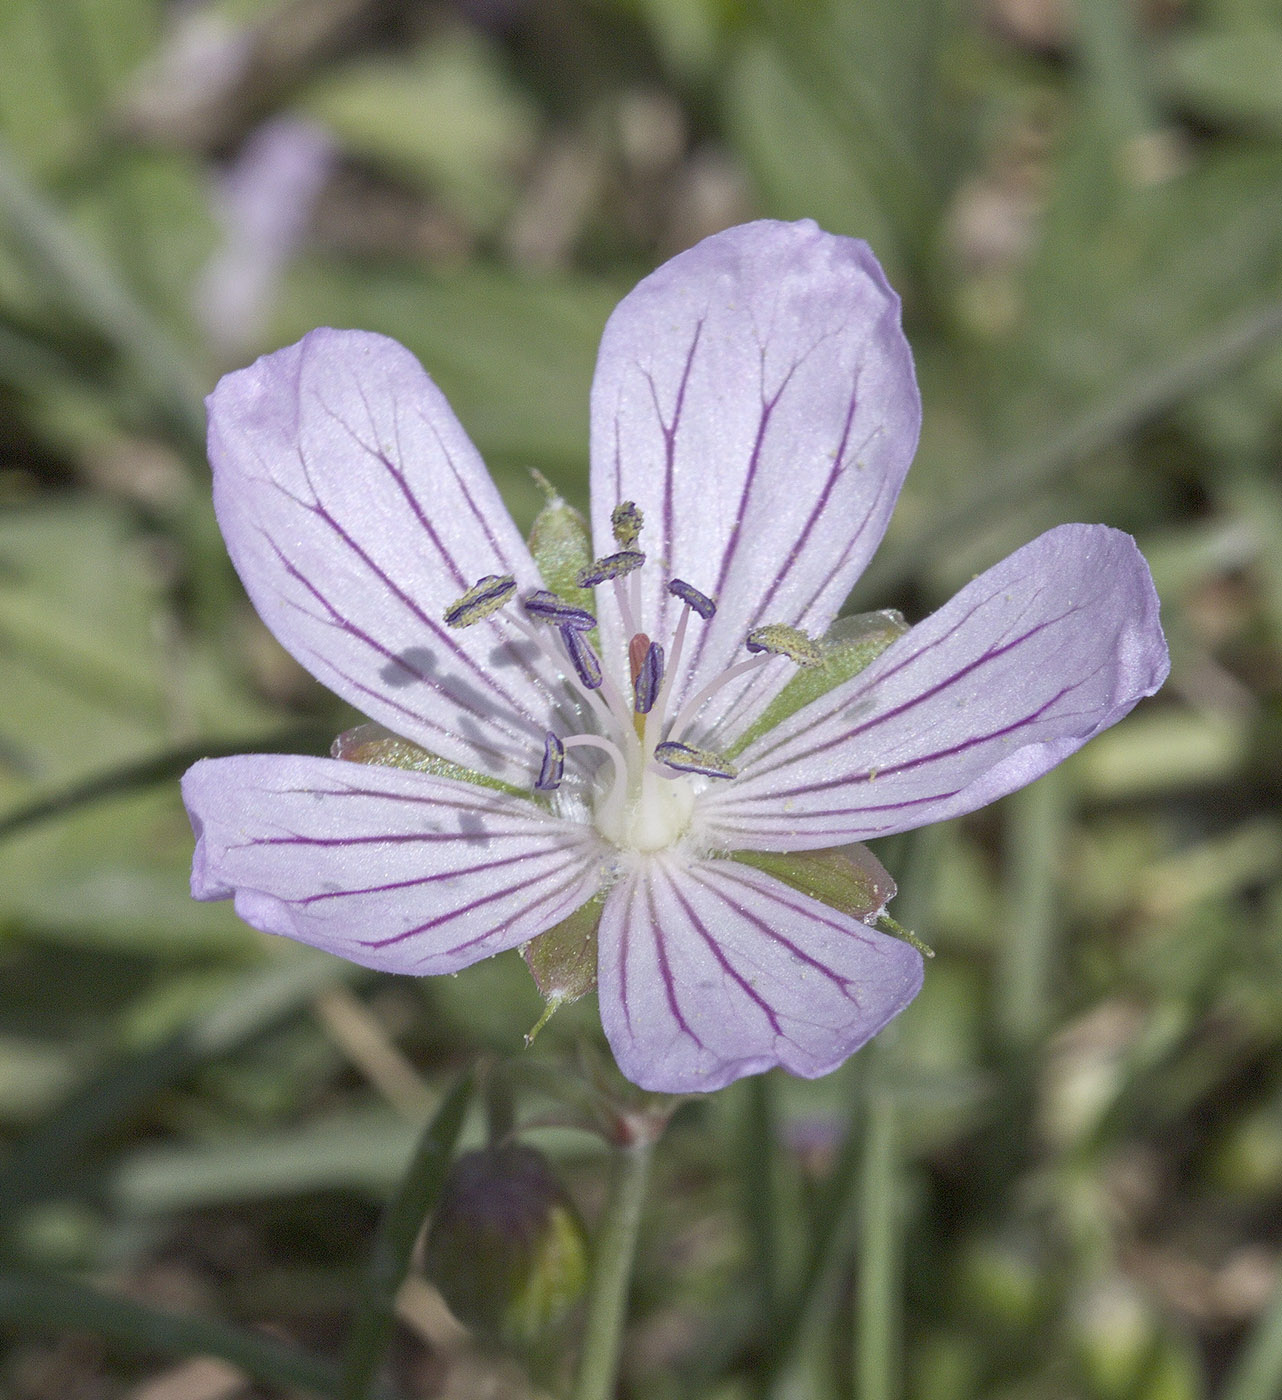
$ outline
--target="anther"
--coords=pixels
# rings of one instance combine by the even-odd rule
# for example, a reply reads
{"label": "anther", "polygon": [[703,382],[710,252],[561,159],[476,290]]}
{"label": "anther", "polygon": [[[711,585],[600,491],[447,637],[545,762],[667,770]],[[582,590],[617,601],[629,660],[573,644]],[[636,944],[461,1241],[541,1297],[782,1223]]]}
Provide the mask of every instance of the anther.
{"label": "anther", "polygon": [[533,616],[558,628],[579,631],[590,631],[598,625],[595,617],[585,610],[571,606],[549,590],[541,589],[527,594],[522,601],[523,608]]}
{"label": "anther", "polygon": [[611,516],[611,522],[613,537],[623,551],[630,551],[638,539],[643,523],[643,514],[634,501],[625,501],[615,507]]}
{"label": "anther", "polygon": [[768,624],[753,629],[748,633],[745,644],[749,652],[785,656],[801,667],[818,666],[823,660],[823,654],[819,644],[799,629],[783,624]]}
{"label": "anther", "polygon": [[498,610],[515,592],[516,584],[512,575],[483,577],[443,613],[443,621],[452,628],[467,627],[488,617]]}
{"label": "anther", "polygon": [[[637,714],[649,714],[658,696],[664,673],[664,651],[662,645],[649,641],[638,666],[634,667],[634,706]],[[644,634],[638,634],[632,641],[644,640]]]}
{"label": "anther", "polygon": [[565,747],[557,735],[550,731],[546,734],[545,749],[539,775],[534,785],[536,791],[554,791],[560,786],[564,772]]}
{"label": "anther", "polygon": [[655,759],[676,771],[698,774],[710,777],[729,779],[736,777],[738,772],[735,766],[713,751],[677,742],[670,741],[658,744],[653,751]]}
{"label": "anther", "polygon": [[624,577],[643,565],[646,558],[644,552],[626,549],[597,560],[591,565],[580,570],[576,577],[576,582],[580,588],[593,588],[605,582]]}
{"label": "anther", "polygon": [[601,687],[603,682],[603,675],[599,659],[584,635],[583,629],[570,626],[561,626],[560,631],[561,637],[580,680],[586,689],[595,690]]}
{"label": "anther", "polygon": [[716,605],[713,600],[696,588],[680,579],[672,578],[668,585],[668,592],[684,602],[704,620],[710,620],[716,612]]}

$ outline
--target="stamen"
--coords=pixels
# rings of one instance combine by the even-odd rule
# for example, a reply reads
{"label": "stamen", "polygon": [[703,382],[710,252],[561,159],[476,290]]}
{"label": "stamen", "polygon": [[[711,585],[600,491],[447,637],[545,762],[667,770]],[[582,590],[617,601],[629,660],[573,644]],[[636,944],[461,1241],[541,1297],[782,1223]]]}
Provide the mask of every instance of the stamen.
{"label": "stamen", "polygon": [[581,682],[588,690],[597,690],[602,686],[603,676],[600,662],[593,649],[581,630],[570,626],[562,626],[560,630],[560,635]]}
{"label": "stamen", "polygon": [[[514,612],[511,619],[521,632],[550,664],[557,674],[565,674],[564,657],[557,652],[547,628],[537,626],[528,618]],[[617,720],[597,691],[579,686],[578,691],[607,725]]]}
{"label": "stamen", "polygon": [[677,771],[724,779],[737,777],[738,770],[735,766],[713,751],[671,741],[658,744],[653,752],[656,760]]}
{"label": "stamen", "polygon": [[818,643],[801,630],[784,624],[768,624],[753,629],[748,633],[745,644],[750,652],[785,656],[799,666],[810,667],[822,664],[823,653]]}
{"label": "stamen", "polygon": [[633,664],[633,680],[635,711],[639,714],[648,714],[653,707],[658,695],[664,672],[664,651],[661,645],[649,641],[641,633],[632,639],[633,647],[638,641],[648,642],[639,665]]}
{"label": "stamen", "polygon": [[513,575],[483,577],[443,613],[443,619],[450,628],[468,627],[488,617],[498,610],[515,593],[516,585]]}
{"label": "stamen", "polygon": [[548,590],[540,589],[527,594],[522,601],[522,605],[528,613],[558,628],[579,631],[592,631],[598,624],[596,618],[584,609],[573,607]]}
{"label": "stamen", "polygon": [[615,507],[611,516],[612,535],[622,550],[631,550],[636,542],[643,524],[643,514],[634,501],[624,501]]}
{"label": "stamen", "polygon": [[640,630],[637,622],[638,610],[633,607],[632,599],[640,578],[640,572],[634,572],[629,579],[617,578],[611,582],[615,599],[618,606],[625,635],[636,635]]}
{"label": "stamen", "polygon": [[758,655],[732,665],[700,690],[682,707],[669,729],[669,738],[674,740],[681,735],[710,697],[725,684],[741,675],[756,669],[770,660],[768,655]]}
{"label": "stamen", "polygon": [[546,736],[544,755],[539,775],[534,785],[536,791],[554,791],[560,786],[564,772],[565,746],[555,733],[549,731]]}
{"label": "stamen", "polygon": [[576,577],[576,582],[580,588],[593,588],[605,582],[626,576],[642,566],[645,562],[646,557],[644,553],[636,550],[624,550],[596,560],[593,564],[580,570]]}
{"label": "stamen", "polygon": [[715,602],[699,590],[682,580],[674,578],[668,583],[668,592],[682,601],[699,614],[704,621],[710,620],[714,615],[716,610]]}

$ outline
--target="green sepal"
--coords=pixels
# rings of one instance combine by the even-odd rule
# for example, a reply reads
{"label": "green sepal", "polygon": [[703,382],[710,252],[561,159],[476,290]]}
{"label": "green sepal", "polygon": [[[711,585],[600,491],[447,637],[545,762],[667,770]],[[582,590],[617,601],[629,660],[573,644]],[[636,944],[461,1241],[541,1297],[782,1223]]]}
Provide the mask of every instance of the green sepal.
{"label": "green sepal", "polygon": [[605,900],[603,892],[580,907],[558,924],[523,945],[521,952],[539,991],[547,1004],[544,1014],[526,1038],[528,1045],[557,1008],[578,999],[596,986],[597,960],[597,932]]}
{"label": "green sepal", "polygon": [[769,874],[788,886],[862,922],[867,922],[882,913],[886,904],[896,893],[896,885],[886,870],[866,846],[856,843],[846,846],[787,853],[744,850],[729,853],[731,858]]}
{"label": "green sepal", "polygon": [[380,724],[368,722],[343,732],[335,739],[331,747],[331,757],[345,761],[404,769],[457,780],[527,798],[529,793],[513,785],[454,763],[430,752],[398,736]]}
{"label": "green sepal", "polygon": [[578,574],[593,562],[589,529],[582,514],[553,492],[546,481],[536,475],[549,500],[535,519],[528,541],[528,546],[547,588],[572,606],[591,610],[593,606],[592,590],[580,588],[576,582]]}
{"label": "green sepal", "polygon": [[756,721],[724,751],[727,758],[734,758],[757,739],[795,712],[861,671],[908,630],[908,624],[897,610],[887,609],[837,619],[817,645],[822,653],[819,663],[800,668]]}

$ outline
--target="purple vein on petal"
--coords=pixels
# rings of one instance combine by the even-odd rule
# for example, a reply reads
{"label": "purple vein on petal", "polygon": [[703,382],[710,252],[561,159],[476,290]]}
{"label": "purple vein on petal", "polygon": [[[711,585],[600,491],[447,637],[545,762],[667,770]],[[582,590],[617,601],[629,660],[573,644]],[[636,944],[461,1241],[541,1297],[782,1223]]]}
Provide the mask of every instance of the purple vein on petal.
{"label": "purple vein on petal", "polygon": [[[881,780],[943,760],[953,758],[975,747],[997,741],[1035,722],[1065,696],[1072,694],[1088,677],[1072,685],[1064,687],[1044,703],[1020,718],[986,733],[972,736],[948,748],[936,750],[901,763],[871,768],[861,773],[846,774],[787,789],[779,795],[791,797],[847,785],[853,782]],[[952,791],[938,796],[953,796]],[[874,806],[865,810],[880,810]]]}
{"label": "purple vein on petal", "polygon": [[[783,1034],[776,1012],[731,962],[719,944],[706,927],[683,894],[678,884],[664,871],[672,895],[683,910],[693,931],[699,936],[723,971],[731,977],[754,1004],[762,1011],[775,1035]],[[705,883],[701,882],[712,893],[728,903],[720,892]],[[759,923],[754,919],[749,920],[754,923]]]}
{"label": "purple vein on petal", "polygon": [[[356,940],[360,946],[381,949],[398,944],[414,936],[449,923],[463,915],[511,895],[516,886],[510,886],[486,894],[391,937],[377,940]],[[557,889],[556,893],[562,893],[582,878],[582,871],[585,864],[584,853],[571,851],[569,859],[549,870],[543,870],[521,881],[521,885],[552,879],[568,870],[579,872]],[[487,931],[454,947],[450,953],[462,951],[490,937],[494,930]],[[561,849],[547,854],[564,854]],[[529,908],[546,901],[545,897]]]}
{"label": "purple vein on petal", "polygon": [[[859,1001],[852,991],[850,982],[820,961],[804,951],[741,904],[732,902],[724,891],[715,888],[696,867],[691,873],[693,878],[723,900],[748,922],[754,925],[772,941],[832,981],[847,999],[858,1007]],[[777,904],[792,912],[807,915],[849,937],[849,930],[830,918],[816,915],[814,911],[792,901],[780,893],[770,891],[771,896]],[[739,877],[731,862],[720,862],[717,874],[720,879],[747,889],[756,900],[762,899],[762,890],[749,880]],[[870,940],[860,939],[871,948],[875,946]]]}
{"label": "purple vein on petal", "polygon": [[[532,854],[526,849],[511,855],[471,865],[463,865],[433,874],[362,887],[321,892],[298,899],[297,904],[307,905],[333,899],[383,893],[429,885],[503,868],[524,861],[533,862],[545,859],[549,852]],[[463,839],[455,832],[450,839],[458,840]],[[358,843],[369,838],[357,838]]]}
{"label": "purple vein on petal", "polygon": [[647,920],[669,1007],[678,1026],[701,1049],[707,1048],[705,1043],[692,1028],[686,1019],[676,994],[676,988],[666,950],[651,886],[646,882],[644,893],[647,909]]}
{"label": "purple vein on petal", "polygon": [[[368,647],[388,662],[435,690],[434,680],[360,628],[334,606],[325,594],[288,559],[272,537],[260,527],[256,527],[287,573],[319,602],[329,615],[328,623]],[[440,733],[450,733],[445,725],[428,714],[407,706],[387,695],[385,689],[372,687],[347,673],[312,647],[307,647],[309,653],[358,691]],[[474,738],[468,741],[474,749],[509,763],[514,755],[483,744]],[[520,731],[507,728],[508,736],[517,741],[516,756],[524,753],[527,736]],[[458,649],[449,636],[440,637],[462,661],[474,666],[469,657]],[[310,613],[294,600],[285,599],[286,604],[319,622],[326,622]],[[502,731],[498,715],[488,714],[483,717]]]}
{"label": "purple vein on petal", "polygon": [[[1044,620],[1013,639],[988,648],[979,656],[932,686],[889,709],[876,713],[863,723],[811,746],[793,751],[774,764],[767,764],[763,761],[790,742],[785,736],[744,766],[746,774],[754,779],[822,753],[910,711],[948,689],[962,679],[1048,628],[1056,625],[1081,610],[1082,604],[1075,604],[1056,617]],[[963,616],[947,633],[890,665],[870,681],[865,694],[883,684],[904,668],[940,647],[991,599],[983,600]],[[843,704],[854,703],[849,698]]]}
{"label": "purple vein on petal", "polygon": [[[296,496],[278,482],[268,479],[267,483],[299,507],[320,520],[409,612],[418,623],[449,651],[452,657],[518,714],[535,724],[537,718],[530,715],[522,703],[500,684],[494,674],[475,661],[436,620],[424,611],[372,558],[317,499],[310,503]],[[374,648],[387,659],[434,688],[435,683],[421,672],[407,665],[401,657],[353,626],[293,564],[263,527],[256,526],[287,571],[322,603],[344,631]],[[441,553],[458,579],[465,577],[443,547]],[[300,462],[310,486],[310,478],[300,449]],[[517,730],[514,735],[524,741],[525,737]]]}
{"label": "purple vein on petal", "polygon": [[[675,532],[674,488],[676,441],[680,428],[688,387],[702,336],[707,313],[696,321],[687,352],[674,404],[671,424],[665,423],[651,374],[646,374],[665,446],[662,518],[663,540],[662,553],[666,558]],[[661,605],[666,622],[666,597]]]}

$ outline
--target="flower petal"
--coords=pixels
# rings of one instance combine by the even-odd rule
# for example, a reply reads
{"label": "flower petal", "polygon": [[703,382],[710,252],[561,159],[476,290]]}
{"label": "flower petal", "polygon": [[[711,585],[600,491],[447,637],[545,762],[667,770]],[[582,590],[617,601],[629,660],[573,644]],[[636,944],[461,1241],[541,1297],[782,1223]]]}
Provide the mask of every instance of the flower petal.
{"label": "flower petal", "polygon": [[809,849],[899,832],[966,813],[1038,778],[1160,686],[1170,668],[1151,575],[1131,536],[1103,526],[1064,525],[1039,537],[963,588],[949,603],[897,641],[864,671],[796,713],[748,747],[739,758],[740,777],[700,800],[706,839],[732,847],[783,850]]}
{"label": "flower petal", "polygon": [[526,786],[533,780],[552,709],[548,691],[515,656],[510,634],[497,619],[454,631],[441,620],[444,610],[485,574],[513,574],[524,587],[538,584],[537,571],[478,455],[441,394],[410,353],[393,341],[370,333],[322,329],[222,380],[209,400],[209,445],[216,511],[231,557],[259,614],[281,643],[324,684],[387,728],[458,764]]}
{"label": "flower petal", "polygon": [[[793,224],[762,221],[717,234],[659,268],[620,303],[604,329],[592,395],[592,516],[597,553],[612,553],[610,510],[623,500],[635,500],[646,517],[638,546],[661,567],[641,570],[641,627],[667,645],[682,605],[664,590],[674,575],[715,599],[719,611],[709,624],[693,624],[672,696],[678,704],[743,656],[742,645],[750,627],[779,621],[820,633],[826,629],[881,539],[917,442],[921,408],[896,297],[864,242],[826,234],[809,221]],[[775,662],[735,682],[718,696],[718,743],[734,737],[793,673],[787,663]],[[597,590],[608,654],[616,658],[627,641],[607,587]]]}
{"label": "flower petal", "polygon": [[623,1074],[645,1089],[675,1093],[713,1091],[736,1079],[778,1065],[802,1077],[818,1077],[837,1067],[909,1003],[922,985],[922,956],[906,943],[877,932],[754,869],[729,859],[685,863],[669,857],[648,860],[609,894],[599,931],[599,999],[603,1026]]}
{"label": "flower petal", "polygon": [[558,922],[594,895],[600,884],[601,847],[588,827],[555,818],[523,799],[475,785],[406,771],[312,757],[254,755],[200,761],[183,778],[183,795],[197,838],[191,893],[203,901],[233,896],[238,915],[256,928],[317,946],[368,967],[419,975],[447,973],[521,943]]}

